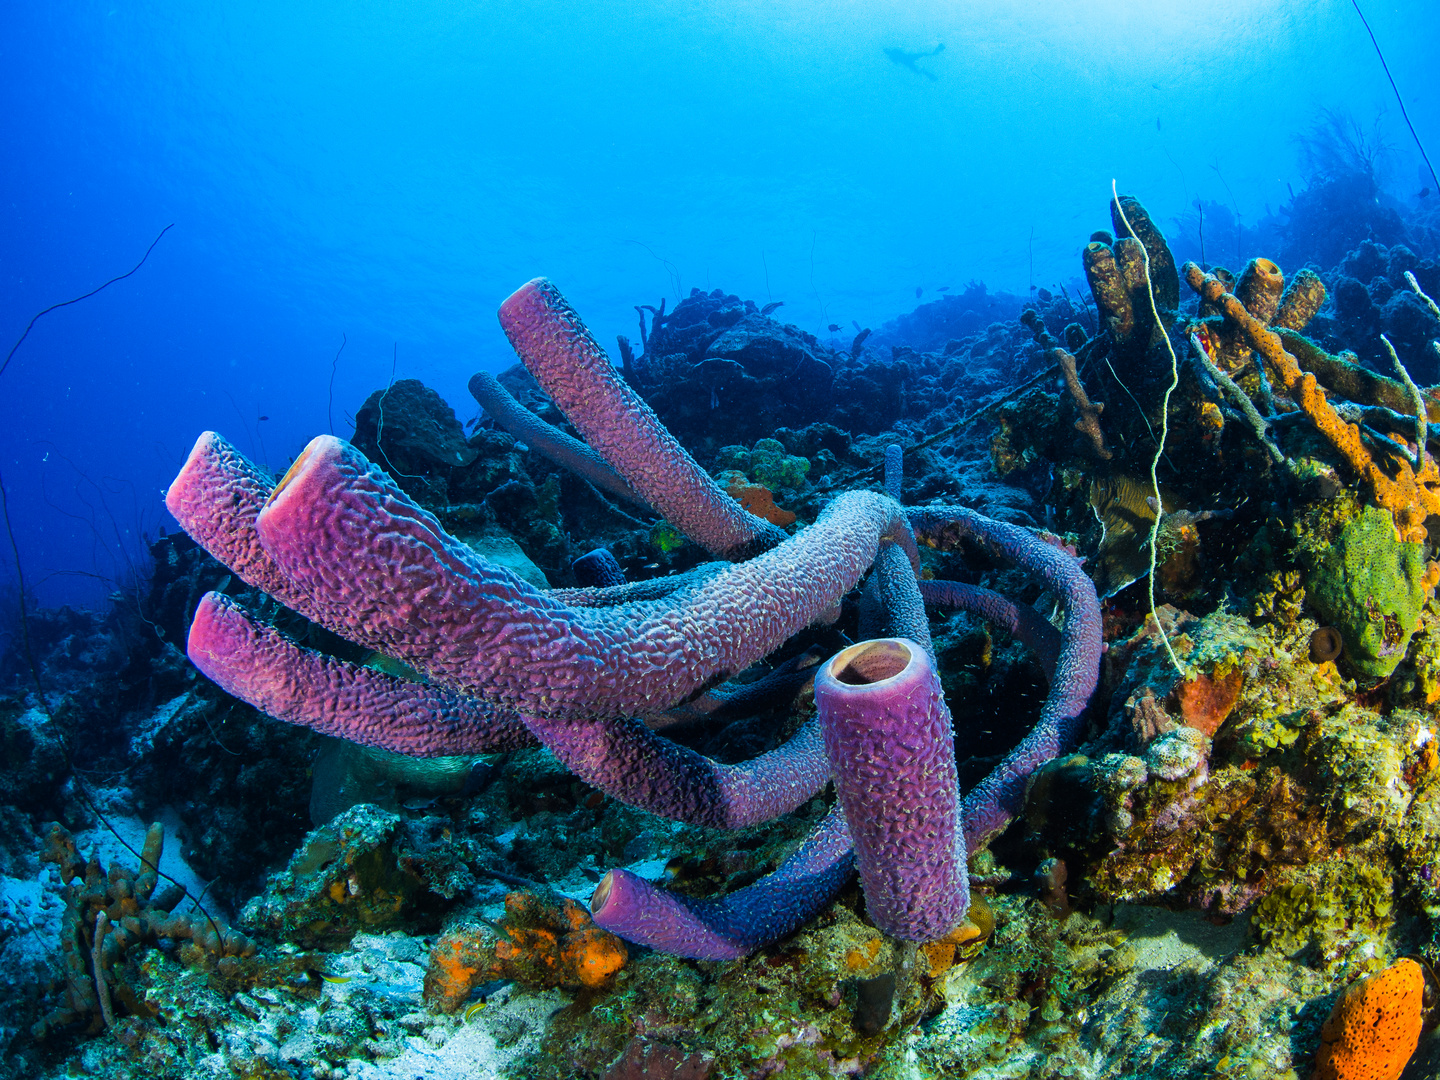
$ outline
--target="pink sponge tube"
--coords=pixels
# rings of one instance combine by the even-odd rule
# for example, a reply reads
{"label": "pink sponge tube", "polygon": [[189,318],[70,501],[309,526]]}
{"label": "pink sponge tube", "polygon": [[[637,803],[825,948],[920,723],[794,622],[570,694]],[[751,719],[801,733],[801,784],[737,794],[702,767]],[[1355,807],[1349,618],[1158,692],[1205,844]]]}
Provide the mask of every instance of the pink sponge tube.
{"label": "pink sponge tube", "polygon": [[516,716],[436,687],[414,683],[300,647],[272,626],[254,619],[240,605],[213,591],[202,598],[193,619],[186,648],[191,661],[213,682],[271,716],[354,742],[419,757],[493,752],[533,745],[534,738]]}
{"label": "pink sponge tube", "polygon": [[881,538],[904,520],[898,504],[874,492],[843,493],[829,504],[815,524],[754,559],[726,567],[660,602],[577,609],[475,555],[350,445],[327,435],[312,441],[271,496],[256,524],[263,547],[295,590],[306,595],[304,614],[342,636],[369,645],[414,667],[438,684],[523,713],[551,718],[648,715],[662,711],[727,674],[741,671],[778,647],[841,599],[874,560]]}
{"label": "pink sponge tube", "polygon": [[500,306],[499,317],[504,330],[522,362],[590,446],[621,475],[646,503],[689,538],[723,559],[742,559],[786,540],[785,531],[746,511],[717,485],[658,419],[649,405],[622,380],[610,359],[556,287],[545,278],[536,278],[516,291]]}

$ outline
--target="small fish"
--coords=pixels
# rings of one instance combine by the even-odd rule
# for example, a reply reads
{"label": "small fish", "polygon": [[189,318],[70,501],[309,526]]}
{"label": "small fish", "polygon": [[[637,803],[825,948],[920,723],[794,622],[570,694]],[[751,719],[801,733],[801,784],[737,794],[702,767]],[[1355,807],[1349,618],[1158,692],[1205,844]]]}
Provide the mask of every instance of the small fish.
{"label": "small fish", "polygon": [[1161,118],[1157,116],[1156,122],[1156,126],[1157,132],[1161,131]]}
{"label": "small fish", "polygon": [[465,1011],[463,1015],[463,1022],[467,1023],[476,1015],[487,1007],[487,1001],[481,1000],[470,1005]]}
{"label": "small fish", "polygon": [[1430,195],[1431,191],[1430,186],[1424,186],[1418,194],[1418,199],[1425,199]]}
{"label": "small fish", "polygon": [[267,421],[271,418],[267,415],[261,415],[258,417],[258,421]]}
{"label": "small fish", "polygon": [[333,984],[345,984],[351,982],[351,977],[347,976],[338,976],[332,975],[322,972],[315,972],[323,981]]}
{"label": "small fish", "polygon": [[922,297],[923,291],[923,287],[917,286],[915,290],[915,297],[918,299]]}
{"label": "small fish", "polygon": [[937,291],[942,293],[949,292],[950,286],[946,285],[938,287]]}
{"label": "small fish", "polygon": [[828,325],[828,331],[833,333],[838,332],[841,328],[839,324],[832,323]]}
{"label": "small fish", "polygon": [[784,301],[778,301],[769,303],[762,307],[760,313],[767,316],[784,304]]}

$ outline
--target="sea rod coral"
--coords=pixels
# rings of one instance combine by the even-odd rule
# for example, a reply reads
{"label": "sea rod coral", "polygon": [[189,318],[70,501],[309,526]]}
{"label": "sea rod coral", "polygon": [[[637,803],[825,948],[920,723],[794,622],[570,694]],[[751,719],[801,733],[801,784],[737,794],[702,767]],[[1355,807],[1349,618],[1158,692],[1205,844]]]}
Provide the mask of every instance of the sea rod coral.
{"label": "sea rod coral", "polygon": [[[1100,620],[1095,591],[1073,557],[1029,530],[994,521],[963,507],[904,508],[892,497],[872,491],[843,492],[795,536],[746,512],[709,478],[627,385],[557,290],[542,278],[519,289],[501,308],[501,322],[522,360],[575,427],[642,500],[724,562],[661,581],[547,592],[480,558],[351,446],[328,435],[313,440],[277,485],[211,432],[202,434],[166,500],[186,531],[243,579],[325,628],[407,664],[427,681],[410,682],[303,649],[225,597],[209,593],[196,612],[187,647],[194,663],[225,689],[282,719],[421,757],[513,745],[535,737],[583,779],[629,805],[685,822],[731,828],[774,818],[798,807],[832,778],[817,722],[806,725],[785,745],[741,766],[720,765],[657,734],[646,723],[741,671],[829,612],[878,562],[879,592],[891,629],[929,649],[916,575],[917,545],[975,544],[1041,578],[1067,613],[1057,650],[1050,635],[1032,635],[1053,658],[1052,689],[1035,729],[963,802],[963,842],[974,851],[1017,814],[1028,775],[1070,742],[1099,676]],[[616,905],[625,894],[663,899],[653,943],[692,955],[737,956],[792,930],[830,900],[850,871],[851,835],[838,805],[804,846],[774,873],[707,910],[615,871],[602,882],[595,904],[599,924],[634,940],[653,940]],[[940,585],[930,596],[986,617],[1011,610],[995,593]],[[671,932],[685,922],[713,938],[697,948]]]}

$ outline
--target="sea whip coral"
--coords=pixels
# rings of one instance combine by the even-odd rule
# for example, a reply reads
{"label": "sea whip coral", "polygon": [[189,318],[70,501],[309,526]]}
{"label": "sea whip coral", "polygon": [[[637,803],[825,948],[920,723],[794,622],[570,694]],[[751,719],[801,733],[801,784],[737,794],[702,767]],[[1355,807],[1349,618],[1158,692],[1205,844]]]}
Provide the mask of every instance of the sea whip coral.
{"label": "sea whip coral", "polygon": [[[352,447],[330,436],[313,440],[277,486],[210,432],[202,435],[166,502],[188,532],[242,577],[326,628],[402,661],[423,674],[428,684],[410,683],[315,654],[291,643],[220,596],[206,597],[192,630],[189,654],[200,668],[233,693],[288,720],[422,756],[512,742],[523,725],[579,775],[625,802],[674,819],[729,828],[783,814],[819,791],[830,771],[813,724],[777,750],[743,766],[720,766],[655,734],[642,722],[762,658],[837,603],[879,557],[881,594],[889,623],[928,645],[914,568],[915,538],[934,545],[968,537],[1044,578],[1068,611],[1051,694],[1036,730],[964,804],[971,845],[998,832],[1016,811],[1028,772],[1067,742],[1096,682],[1100,649],[1098,601],[1076,560],[1029,532],[956,507],[905,512],[894,499],[865,490],[842,494],[795,537],[748,514],[726,497],[622,381],[559,293],[543,279],[523,287],[502,306],[501,320],[522,358],[579,431],[645,501],[721,557],[746,561],[706,569],[659,591],[634,586],[545,592],[477,557]],[[596,893],[596,920],[631,938],[690,955],[739,955],[792,929],[828,901],[849,871],[850,835],[838,806],[805,845],[773,874],[708,906],[670,896],[617,870]],[[956,594],[956,603],[985,614],[982,593]]]}

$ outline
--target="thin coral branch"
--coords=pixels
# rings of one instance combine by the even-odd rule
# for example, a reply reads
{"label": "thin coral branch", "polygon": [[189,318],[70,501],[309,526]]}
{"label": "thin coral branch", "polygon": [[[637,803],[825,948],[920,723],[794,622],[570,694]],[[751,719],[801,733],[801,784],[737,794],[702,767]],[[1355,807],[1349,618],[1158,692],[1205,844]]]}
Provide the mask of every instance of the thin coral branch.
{"label": "thin coral branch", "polygon": [[1104,408],[1104,403],[1091,402],[1079,378],[1075,357],[1067,351],[1058,347],[1052,350],[1061,368],[1067,389],[1081,416],[1074,424],[1076,429],[1086,435],[1090,440],[1095,454],[1102,460],[1110,460],[1112,455],[1105,445],[1103,434],[1099,424],[1099,417]]}
{"label": "thin coral branch", "polygon": [[1406,271],[1404,275],[1408,283],[1416,294],[1427,304],[1431,312],[1438,321],[1440,321],[1440,306],[1421,289],[1417,280],[1412,272]]}
{"label": "thin coral branch", "polygon": [[1241,410],[1255,432],[1258,439],[1277,464],[1283,464],[1286,460],[1284,454],[1268,436],[1266,422],[1248,395],[1231,377],[1216,366],[1196,334],[1191,333],[1190,340],[1195,354],[1207,373]]}
{"label": "thin coral branch", "polygon": [[1425,401],[1418,387],[1413,381],[1388,338],[1382,333],[1380,339],[1390,356],[1393,365],[1410,394],[1415,414],[1416,434],[1416,449],[1412,464],[1418,473],[1424,470],[1426,457],[1427,417]]}

